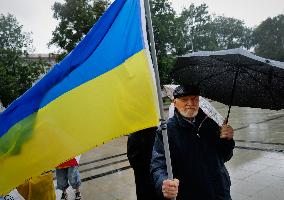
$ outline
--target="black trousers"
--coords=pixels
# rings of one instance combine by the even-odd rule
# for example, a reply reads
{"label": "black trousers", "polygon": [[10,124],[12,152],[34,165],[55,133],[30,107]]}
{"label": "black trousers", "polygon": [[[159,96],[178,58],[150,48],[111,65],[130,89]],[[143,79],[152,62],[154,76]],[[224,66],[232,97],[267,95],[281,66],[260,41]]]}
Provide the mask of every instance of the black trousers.
{"label": "black trousers", "polygon": [[155,189],[150,176],[149,167],[148,169],[137,167],[134,166],[133,170],[134,170],[135,181],[136,185],[136,190],[137,200],[157,200]]}

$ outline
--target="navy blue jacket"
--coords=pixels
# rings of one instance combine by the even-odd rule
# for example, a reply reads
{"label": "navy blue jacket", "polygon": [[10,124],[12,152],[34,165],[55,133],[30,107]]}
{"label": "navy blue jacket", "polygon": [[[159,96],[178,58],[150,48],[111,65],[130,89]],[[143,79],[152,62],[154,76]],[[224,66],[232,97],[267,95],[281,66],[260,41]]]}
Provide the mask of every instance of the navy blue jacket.
{"label": "navy blue jacket", "polygon": [[[227,200],[231,199],[230,194],[230,186],[231,184],[229,175],[224,163],[232,157],[235,144],[234,140],[220,139],[220,127],[211,119],[205,115],[200,108],[197,117],[196,115],[194,125],[181,116],[176,109],[175,114],[167,123],[167,129],[172,165],[174,178],[178,178],[180,182],[179,187],[178,200]],[[162,190],[161,188],[163,180],[167,179],[166,165],[165,160],[163,143],[161,130],[158,130],[153,149],[151,164],[151,172],[155,185],[156,190],[162,198]]]}

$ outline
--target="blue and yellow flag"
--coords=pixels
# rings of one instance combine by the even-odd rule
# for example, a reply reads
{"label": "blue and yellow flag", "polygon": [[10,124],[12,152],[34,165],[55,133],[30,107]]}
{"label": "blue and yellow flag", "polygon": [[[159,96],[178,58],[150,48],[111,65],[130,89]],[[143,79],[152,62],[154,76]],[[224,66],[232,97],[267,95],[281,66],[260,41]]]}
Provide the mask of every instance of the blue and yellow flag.
{"label": "blue and yellow flag", "polygon": [[22,183],[27,179],[40,174],[45,171],[52,169],[60,163],[114,138],[119,136],[157,125],[159,116],[155,80],[148,48],[145,26],[145,17],[143,0],[116,0],[73,51],[51,70],[46,76],[14,102],[0,115],[0,194],[3,194]]}

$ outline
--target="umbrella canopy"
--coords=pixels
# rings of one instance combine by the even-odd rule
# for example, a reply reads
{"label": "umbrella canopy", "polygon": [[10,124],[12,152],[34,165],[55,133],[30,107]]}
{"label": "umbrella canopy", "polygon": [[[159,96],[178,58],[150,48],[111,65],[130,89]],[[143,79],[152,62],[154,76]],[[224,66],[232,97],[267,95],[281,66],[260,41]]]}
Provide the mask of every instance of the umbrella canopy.
{"label": "umbrella canopy", "polygon": [[284,64],[280,62],[259,57],[243,49],[229,49],[231,50],[213,51],[206,51],[196,52],[177,58],[172,74],[173,78],[180,84],[192,84],[199,85],[201,92],[201,96],[232,106],[249,107],[278,110],[284,108]]}

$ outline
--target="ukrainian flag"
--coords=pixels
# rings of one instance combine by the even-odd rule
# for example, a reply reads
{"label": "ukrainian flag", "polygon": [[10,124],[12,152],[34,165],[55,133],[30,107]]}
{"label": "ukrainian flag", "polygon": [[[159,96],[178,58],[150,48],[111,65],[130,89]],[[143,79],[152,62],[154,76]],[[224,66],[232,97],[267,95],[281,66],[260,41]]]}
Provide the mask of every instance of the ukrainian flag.
{"label": "ukrainian flag", "polygon": [[40,174],[45,171],[52,169],[59,164],[116,137],[131,133],[148,127],[157,126],[159,116],[155,80],[149,53],[145,27],[145,16],[143,0],[116,0],[85,37],[71,53],[51,70],[46,76],[19,98],[12,103],[0,116],[0,194],[3,194],[22,183],[27,179]]}

